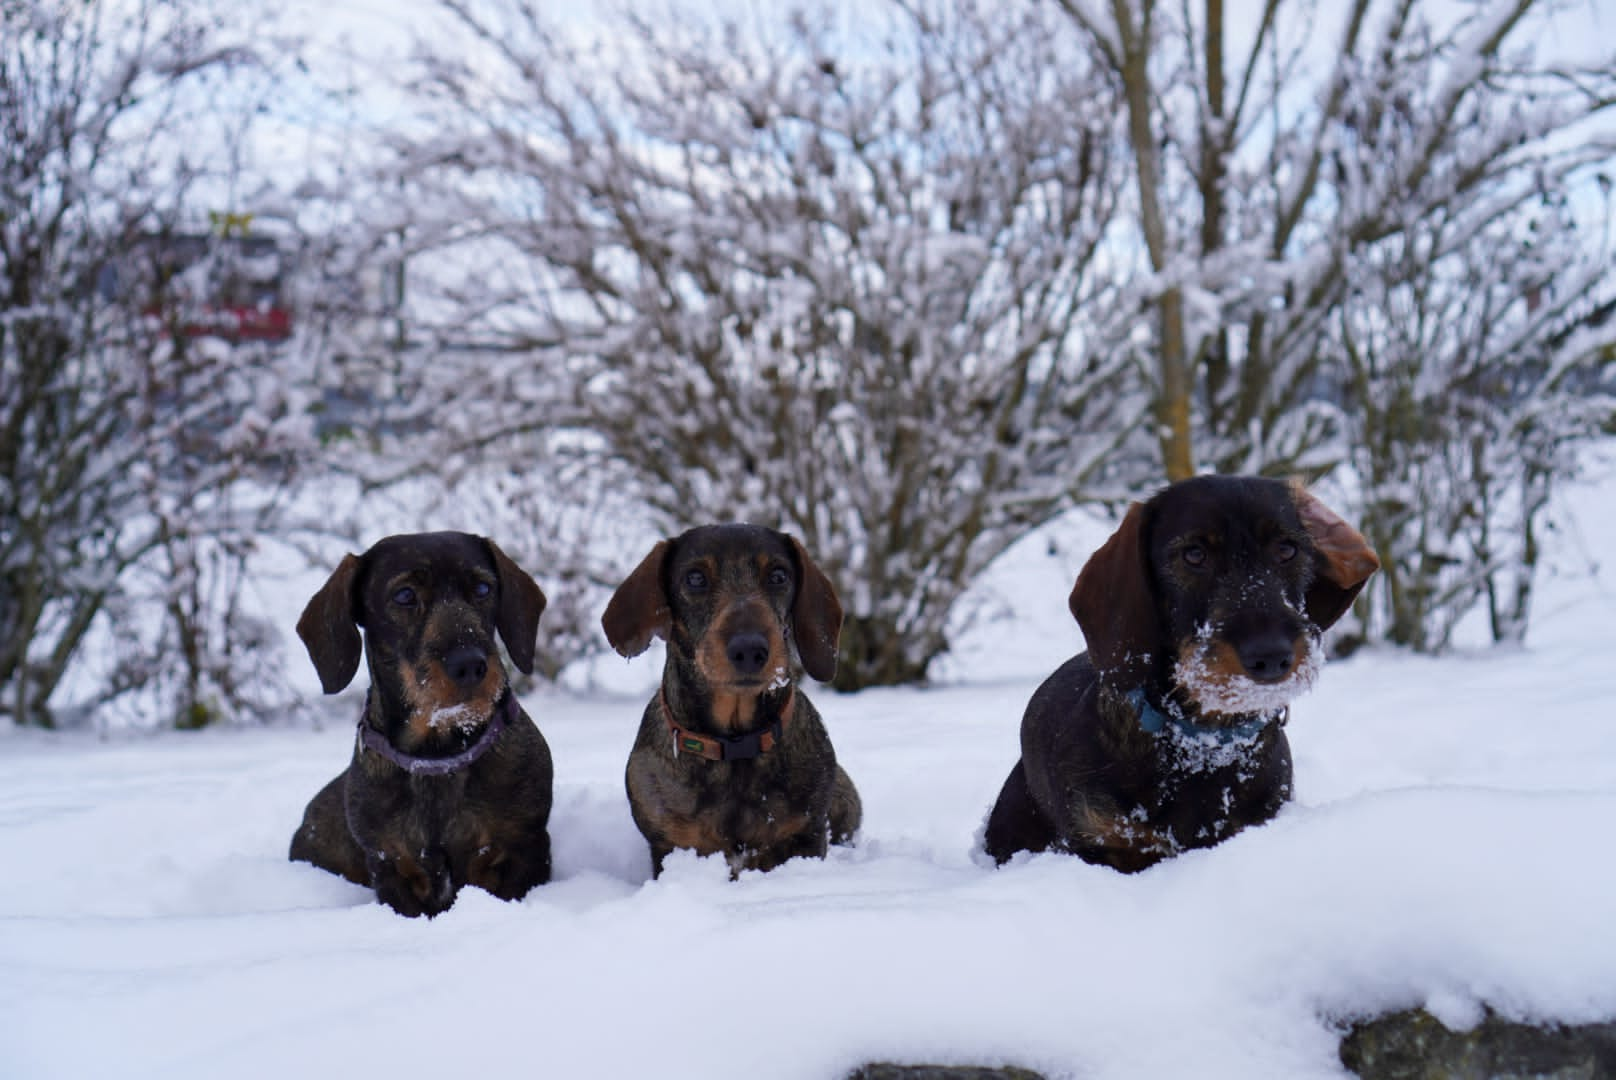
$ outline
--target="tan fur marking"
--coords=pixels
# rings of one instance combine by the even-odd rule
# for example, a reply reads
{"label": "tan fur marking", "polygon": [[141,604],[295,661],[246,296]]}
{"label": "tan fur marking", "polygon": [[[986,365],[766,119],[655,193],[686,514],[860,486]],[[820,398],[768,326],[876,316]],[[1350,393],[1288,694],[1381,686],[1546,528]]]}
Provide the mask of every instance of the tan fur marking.
{"label": "tan fur marking", "polygon": [[[1227,642],[1219,639],[1203,645],[1195,640],[1186,644],[1178,651],[1180,666],[1193,665],[1200,658],[1199,676],[1214,690],[1227,691],[1239,680],[1250,678],[1236,650]],[[1304,668],[1307,662],[1310,643],[1304,634],[1293,640],[1289,679]],[[1206,718],[1214,718],[1224,714],[1204,700],[1196,700],[1192,703]]]}
{"label": "tan fur marking", "polygon": [[724,733],[747,731],[752,727],[761,690],[733,692],[718,690],[713,692],[712,719],[714,727]]}
{"label": "tan fur marking", "polygon": [[[732,601],[713,623],[698,645],[695,658],[697,668],[713,691],[713,725],[722,732],[749,730],[753,723],[759,695],[789,676],[788,652],[781,624],[775,614],[754,597],[747,596]],[[733,626],[741,620],[763,632],[768,642],[769,655],[756,686],[736,686],[734,673],[726,652],[726,644],[733,634]]]}
{"label": "tan fur marking", "polygon": [[1298,636],[1293,642],[1292,658],[1290,667],[1293,672],[1301,670],[1307,661],[1311,642],[1304,636]]}
{"label": "tan fur marking", "polygon": [[1182,663],[1189,664],[1201,658],[1208,681],[1220,686],[1226,686],[1234,679],[1246,676],[1246,671],[1235,649],[1226,641],[1217,639],[1203,644],[1199,641],[1188,642],[1180,649],[1179,658]]}
{"label": "tan fur marking", "polygon": [[724,854],[733,872],[749,869],[770,869],[786,860],[788,845],[813,827],[807,814],[791,814],[766,822],[762,828],[749,831],[745,836],[728,836],[720,829],[717,815],[703,815],[694,820],[670,815],[657,822],[655,828],[665,843],[677,849],[692,850],[699,855]]}
{"label": "tan fur marking", "polygon": [[424,904],[433,894],[433,885],[431,875],[425,870],[411,853],[399,847],[382,848],[382,854],[387,861],[391,863],[400,878],[406,882],[416,899]]}
{"label": "tan fur marking", "polygon": [[492,716],[495,705],[506,686],[506,675],[496,655],[490,655],[487,674],[469,694],[461,689],[435,658],[419,666],[402,664],[399,674],[410,709],[405,735],[406,745],[399,747],[407,752],[442,735],[443,729],[433,724],[433,716],[441,711],[462,708],[469,712],[472,726],[483,724]]}
{"label": "tan fur marking", "polygon": [[762,834],[750,836],[739,851],[726,857],[733,877],[743,870],[771,870],[789,859],[794,852],[791,842],[810,830],[811,822],[806,814],[798,814],[775,820]]}
{"label": "tan fur marking", "polygon": [[1093,808],[1085,808],[1079,835],[1086,844],[1104,849],[1105,861],[1117,869],[1130,873],[1150,866],[1164,858],[1177,853],[1179,846],[1170,833],[1118,815],[1101,813]]}
{"label": "tan fur marking", "polygon": [[719,620],[715,620],[706,633],[697,644],[694,657],[696,669],[709,686],[717,687],[731,682],[729,666],[719,628]]}
{"label": "tan fur marking", "polygon": [[505,848],[495,842],[488,830],[482,828],[474,838],[471,846],[474,853],[467,866],[466,875],[468,884],[476,886],[497,896],[501,886],[501,871],[508,858]]}
{"label": "tan fur marking", "polygon": [[726,846],[725,839],[713,819],[705,817],[694,820],[670,816],[657,822],[656,827],[664,841],[673,847],[693,850],[702,855],[707,855],[724,851]]}
{"label": "tan fur marking", "polygon": [[766,823],[764,828],[746,839],[747,846],[761,851],[776,847],[808,831],[811,826],[811,820],[805,812],[778,817]]}

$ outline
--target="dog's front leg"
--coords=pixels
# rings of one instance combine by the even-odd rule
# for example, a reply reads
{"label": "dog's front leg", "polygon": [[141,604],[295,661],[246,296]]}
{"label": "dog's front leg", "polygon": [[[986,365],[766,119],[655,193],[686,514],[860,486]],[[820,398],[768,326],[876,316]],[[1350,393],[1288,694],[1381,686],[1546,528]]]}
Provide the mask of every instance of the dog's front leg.
{"label": "dog's front leg", "polygon": [[366,860],[372,886],[380,900],[400,914],[410,917],[425,915],[431,917],[448,909],[453,903],[456,891],[450,870],[449,860],[441,850],[427,849],[416,853],[382,850],[368,851]]}
{"label": "dog's front leg", "polygon": [[490,840],[480,845],[469,859],[465,875],[466,883],[481,888],[501,900],[520,900],[535,886],[546,883],[550,876],[550,845],[547,832],[541,829],[520,847],[512,846],[498,840]]}
{"label": "dog's front leg", "polygon": [[795,857],[825,858],[829,845],[829,824],[826,815],[795,815],[780,827],[776,833],[753,846],[745,846],[727,854],[733,877],[742,870],[770,870]]}
{"label": "dog's front leg", "polygon": [[1109,866],[1124,873],[1136,873],[1178,853],[1183,848],[1169,827],[1151,825],[1143,811],[1122,812],[1106,801],[1096,800],[1086,804],[1076,827],[1070,832],[1066,847],[1089,863]]}

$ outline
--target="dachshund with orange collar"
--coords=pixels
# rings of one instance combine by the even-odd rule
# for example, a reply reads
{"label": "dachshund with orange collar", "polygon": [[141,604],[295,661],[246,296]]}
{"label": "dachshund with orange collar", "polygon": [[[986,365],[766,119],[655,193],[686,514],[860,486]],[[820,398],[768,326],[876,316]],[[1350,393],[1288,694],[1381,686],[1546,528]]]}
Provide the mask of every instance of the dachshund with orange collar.
{"label": "dachshund with orange collar", "polygon": [[661,686],[647,706],[625,771],[632,816],[649,844],[655,872],[660,875],[666,857],[677,848],[724,855],[734,874],[747,869],[767,870],[794,856],[824,857],[830,843],[849,843],[862,817],[858,793],[837,759],[818,712],[798,685],[797,666],[822,682],[834,676],[842,610],[830,582],[795,539],[770,529],[740,523],[699,527],[657,544],[614,592],[602,620],[608,641],[625,658],[641,654],[657,636],[668,643]]}

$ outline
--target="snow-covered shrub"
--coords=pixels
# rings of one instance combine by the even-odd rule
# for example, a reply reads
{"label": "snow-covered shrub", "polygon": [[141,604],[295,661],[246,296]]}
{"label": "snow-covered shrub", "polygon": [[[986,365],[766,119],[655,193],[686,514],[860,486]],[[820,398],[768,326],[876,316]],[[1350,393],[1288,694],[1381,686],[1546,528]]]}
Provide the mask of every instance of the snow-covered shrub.
{"label": "snow-covered shrub", "polygon": [[[441,331],[505,346],[466,353],[434,379],[475,399],[483,454],[515,428],[579,431],[565,450],[578,469],[625,479],[659,531],[715,520],[753,520],[796,533],[835,581],[847,610],[837,682],[846,688],[919,679],[947,644],[944,628],[955,600],[983,567],[1017,538],[1080,498],[1123,495],[1150,476],[1148,454],[1119,454],[1141,434],[1145,400],[1123,340],[1131,322],[1100,259],[1124,180],[1114,156],[1117,99],[1091,63],[1036,5],[937,4],[887,8],[852,34],[803,13],[772,27],[705,17],[625,19],[598,50],[572,45],[546,27],[538,3],[453,4],[454,28],[423,44],[424,136],[400,149],[399,166],[430,212],[418,230],[441,244],[411,262],[442,288],[420,307],[453,316]],[[548,470],[553,455],[500,464]]]}
{"label": "snow-covered shrub", "polygon": [[[171,314],[180,277],[138,273],[139,253],[173,232],[227,141],[212,139],[236,121],[213,98],[243,56],[219,44],[209,12],[183,3],[25,3],[0,6],[0,368],[0,712],[21,723],[53,723],[53,703],[95,626],[118,636],[124,621],[167,621],[160,650],[127,652],[132,662],[100,684],[75,687],[75,704],[85,705],[158,677],[194,691],[172,699],[174,712],[194,721],[231,704],[213,697],[221,657],[235,631],[257,633],[230,604],[215,608],[203,585],[204,550],[240,550],[261,527],[298,435],[289,420],[285,374],[274,370],[261,346],[233,348],[191,335]],[[243,483],[260,492],[246,501],[231,494]]]}

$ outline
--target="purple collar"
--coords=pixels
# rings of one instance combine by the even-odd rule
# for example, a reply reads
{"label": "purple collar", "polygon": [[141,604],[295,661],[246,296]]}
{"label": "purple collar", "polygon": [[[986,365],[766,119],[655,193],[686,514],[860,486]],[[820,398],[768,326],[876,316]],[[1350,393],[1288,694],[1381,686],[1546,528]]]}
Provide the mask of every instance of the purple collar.
{"label": "purple collar", "polygon": [[470,765],[481,757],[492,747],[506,727],[519,713],[519,705],[514,694],[507,688],[501,703],[496,705],[489,722],[474,743],[456,754],[444,757],[420,757],[407,754],[399,750],[381,733],[365,723],[365,716],[368,712],[369,694],[358,727],[358,741],[361,749],[373,751],[412,775],[443,776]]}

